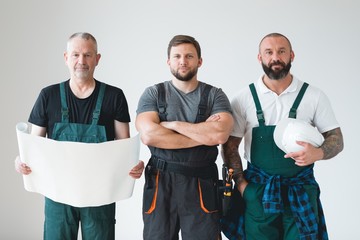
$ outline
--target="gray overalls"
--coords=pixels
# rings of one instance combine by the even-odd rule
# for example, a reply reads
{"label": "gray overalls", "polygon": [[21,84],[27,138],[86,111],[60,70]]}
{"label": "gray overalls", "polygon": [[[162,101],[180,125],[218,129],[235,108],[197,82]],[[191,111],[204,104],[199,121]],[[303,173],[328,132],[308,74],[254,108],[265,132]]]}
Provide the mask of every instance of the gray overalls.
{"label": "gray overalls", "polygon": [[[149,146],[152,156],[145,170],[146,181],[144,186],[143,203],[143,215],[144,225],[143,238],[147,240],[178,240],[180,230],[183,239],[189,240],[196,239],[213,240],[218,239],[219,230],[219,221],[217,197],[217,185],[218,174],[215,162],[218,150],[216,146],[206,146],[203,145],[190,148],[165,150]],[[206,85],[202,91],[195,122],[204,122],[210,115],[211,109],[208,105],[208,96],[212,86]],[[158,99],[159,117],[161,121],[167,121],[167,111],[166,94],[164,84],[162,83],[157,85],[158,89]],[[206,159],[206,161],[193,162],[188,159]]]}
{"label": "gray overalls", "polygon": [[[75,207],[53,201],[49,198],[45,198],[45,212],[44,235],[44,240],[70,240],[77,239],[80,220],[81,224],[82,234],[82,239],[87,240],[111,240],[115,239],[115,203],[103,206],[95,207]],[[97,125],[99,119],[101,107],[106,85],[101,83],[95,110],[94,108],[92,124],[69,123],[69,111],[66,100],[66,91],[64,81],[60,85],[60,91],[62,111],[62,122],[55,123],[52,138],[59,141],[67,141],[91,143],[98,143],[107,141],[105,126],[101,126]]]}

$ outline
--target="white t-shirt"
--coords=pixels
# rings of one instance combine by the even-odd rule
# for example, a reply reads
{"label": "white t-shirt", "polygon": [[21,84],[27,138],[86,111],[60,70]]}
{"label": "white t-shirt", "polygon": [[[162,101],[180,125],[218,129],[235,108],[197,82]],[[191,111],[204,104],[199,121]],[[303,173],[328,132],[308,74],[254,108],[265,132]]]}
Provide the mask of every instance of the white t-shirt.
{"label": "white t-shirt", "polygon": [[[293,76],[293,80],[289,87],[282,93],[278,95],[266,87],[262,80],[262,75],[255,84],[256,91],[264,114],[265,122],[266,126],[275,125],[282,119],[288,117],[291,108],[303,84],[303,82]],[[316,127],[322,133],[339,127],[338,123],[328,98],[322,91],[315,87],[309,85],[301,101],[297,110],[297,118],[305,121]],[[245,138],[244,147],[244,157],[247,161],[251,161],[250,156],[250,149],[252,137],[252,128],[259,126],[257,117],[255,104],[249,87],[248,86],[244,88],[232,99],[231,104],[235,121],[234,127],[231,136]]]}

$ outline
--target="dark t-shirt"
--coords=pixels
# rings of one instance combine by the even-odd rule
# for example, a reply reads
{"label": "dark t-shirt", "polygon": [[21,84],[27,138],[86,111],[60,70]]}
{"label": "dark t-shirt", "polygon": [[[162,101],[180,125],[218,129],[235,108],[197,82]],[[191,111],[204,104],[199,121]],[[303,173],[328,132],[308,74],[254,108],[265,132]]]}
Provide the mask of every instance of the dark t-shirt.
{"label": "dark t-shirt", "polygon": [[[47,135],[48,138],[52,138],[53,127],[56,122],[61,122],[61,110],[60,87],[60,83],[43,88],[40,93],[29,116],[29,122],[38,126],[46,127]],[[108,141],[115,139],[114,119],[120,122],[130,122],[130,118],[128,110],[128,105],[124,94],[122,90],[116,87],[110,85],[106,85],[105,92],[98,124],[99,125],[105,126]],[[65,87],[67,94],[66,98],[69,110],[69,121],[73,123],[91,124],[92,120],[92,116],[96,103],[100,87],[100,82],[95,79],[96,85],[95,89],[89,97],[82,99],[77,98],[72,92],[69,86],[69,79],[65,83]]]}

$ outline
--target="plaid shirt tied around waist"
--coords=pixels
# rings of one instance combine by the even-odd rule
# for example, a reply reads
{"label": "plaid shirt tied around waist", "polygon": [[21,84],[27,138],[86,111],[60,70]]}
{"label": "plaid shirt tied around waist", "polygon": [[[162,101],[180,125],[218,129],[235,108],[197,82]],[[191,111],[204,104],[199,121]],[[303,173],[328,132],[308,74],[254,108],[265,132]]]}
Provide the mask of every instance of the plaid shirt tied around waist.
{"label": "plaid shirt tied around waist", "polygon": [[[279,175],[270,175],[259,168],[248,162],[248,167],[245,173],[245,178],[250,182],[260,184],[266,184],[262,200],[265,213],[279,213],[283,212],[283,202],[281,196],[281,186],[283,185],[288,186],[288,197],[291,209],[293,213],[298,230],[300,234],[300,240],[327,240],[328,238],[324,216],[319,196],[317,200],[318,204],[318,213],[316,214],[311,206],[309,197],[304,188],[303,185],[318,185],[314,177],[313,171],[313,167],[306,168],[294,177],[283,177]],[[317,222],[316,218],[317,214],[319,217],[319,222]]]}

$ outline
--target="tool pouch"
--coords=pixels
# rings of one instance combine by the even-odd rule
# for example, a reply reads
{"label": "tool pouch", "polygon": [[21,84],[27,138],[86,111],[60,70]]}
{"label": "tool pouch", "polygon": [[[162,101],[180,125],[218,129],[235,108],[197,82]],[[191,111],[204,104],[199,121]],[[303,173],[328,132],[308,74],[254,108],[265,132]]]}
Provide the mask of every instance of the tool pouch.
{"label": "tool pouch", "polygon": [[226,185],[224,180],[218,180],[218,200],[222,216],[228,215],[227,214],[232,204],[236,204],[235,203],[231,203],[236,200],[234,200],[234,193],[238,192],[239,191],[235,188],[234,188],[227,186]]}
{"label": "tool pouch", "polygon": [[210,178],[211,179],[206,179],[198,178],[198,183],[200,199],[200,204],[203,211],[207,213],[219,212],[221,204],[219,204],[218,195],[218,181]]}
{"label": "tool pouch", "polygon": [[159,174],[161,173],[158,171],[153,169],[151,165],[148,164],[145,169],[145,181],[143,197],[143,210],[146,214],[150,214],[154,211],[156,207],[156,203],[158,188]]}

